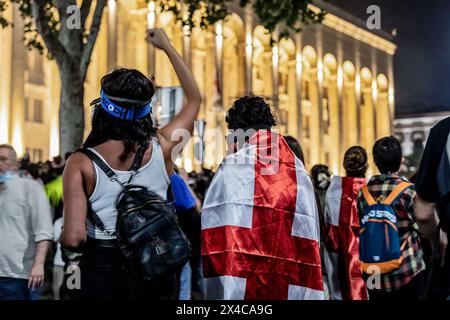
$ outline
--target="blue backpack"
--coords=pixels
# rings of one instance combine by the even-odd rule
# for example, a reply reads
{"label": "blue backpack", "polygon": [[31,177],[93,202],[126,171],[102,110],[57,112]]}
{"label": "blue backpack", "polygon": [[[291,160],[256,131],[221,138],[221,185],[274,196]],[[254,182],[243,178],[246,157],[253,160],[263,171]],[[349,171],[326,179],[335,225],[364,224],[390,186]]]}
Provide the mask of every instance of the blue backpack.
{"label": "blue backpack", "polygon": [[[360,244],[360,257],[362,269],[365,273],[371,274],[375,271],[382,274],[390,273],[394,270],[399,268],[403,260],[402,251],[406,243],[400,244],[400,239],[397,227],[397,215],[393,207],[393,203],[400,197],[403,191],[413,184],[406,182],[402,182],[394,188],[394,189],[384,201],[379,200],[375,201],[369,191],[367,186],[362,187],[362,194],[368,205],[364,209],[363,217],[361,219]],[[374,270],[373,267],[379,268]]]}

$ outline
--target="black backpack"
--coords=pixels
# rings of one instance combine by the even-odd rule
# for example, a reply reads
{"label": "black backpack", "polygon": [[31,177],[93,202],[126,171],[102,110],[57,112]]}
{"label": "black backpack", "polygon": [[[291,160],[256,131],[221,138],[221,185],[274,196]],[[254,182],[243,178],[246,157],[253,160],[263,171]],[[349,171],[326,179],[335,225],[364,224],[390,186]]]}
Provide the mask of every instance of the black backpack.
{"label": "black backpack", "polygon": [[[135,275],[144,280],[151,280],[159,276],[176,271],[180,268],[189,260],[191,252],[191,244],[179,226],[173,202],[173,195],[169,184],[168,201],[164,200],[157,194],[143,186],[135,185],[131,183],[137,173],[148,145],[148,142],[139,147],[132,166],[129,171],[133,172],[127,183],[120,182],[117,176],[103,160],[87,148],[78,150],[85,154],[103,170],[110,180],[119,183],[123,189],[117,198],[116,203],[117,215],[116,232],[109,234],[116,236],[119,247],[128,267]],[[93,225],[107,234],[105,226],[97,214],[90,208],[88,216]]]}

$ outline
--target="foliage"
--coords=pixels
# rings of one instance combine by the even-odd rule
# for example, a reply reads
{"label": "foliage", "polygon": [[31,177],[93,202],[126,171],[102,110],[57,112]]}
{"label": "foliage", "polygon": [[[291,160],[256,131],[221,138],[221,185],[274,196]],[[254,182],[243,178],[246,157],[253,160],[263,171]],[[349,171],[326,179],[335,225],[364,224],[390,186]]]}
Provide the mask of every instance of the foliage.
{"label": "foliage", "polygon": [[[27,48],[31,49],[35,48],[42,54],[44,51],[45,46],[39,36],[39,33],[37,29],[33,20],[32,7],[32,0],[11,0],[8,2],[18,4],[19,11],[22,18],[24,22],[24,42]],[[53,34],[57,34],[58,25],[58,21],[52,9],[52,0],[39,0],[45,3],[45,11],[48,22],[49,29]],[[2,14],[6,10],[8,5],[6,0],[0,0],[0,26],[2,27],[13,26],[11,22],[6,19]],[[49,59],[51,56],[49,53]]]}
{"label": "foliage", "polygon": [[[254,12],[259,19],[259,23],[267,29],[271,34],[279,26],[283,28],[280,34],[281,38],[289,35],[289,31],[300,32],[303,26],[312,23],[321,23],[326,13],[324,10],[317,13],[311,10],[308,6],[313,0],[240,0],[239,4],[242,8],[251,5]],[[162,11],[174,13],[178,21],[182,21],[182,24],[191,28],[197,27],[206,28],[221,20],[225,19],[229,12],[229,5],[232,0],[184,0],[184,2],[169,0],[160,0],[160,4]],[[185,9],[182,8],[184,3]]]}

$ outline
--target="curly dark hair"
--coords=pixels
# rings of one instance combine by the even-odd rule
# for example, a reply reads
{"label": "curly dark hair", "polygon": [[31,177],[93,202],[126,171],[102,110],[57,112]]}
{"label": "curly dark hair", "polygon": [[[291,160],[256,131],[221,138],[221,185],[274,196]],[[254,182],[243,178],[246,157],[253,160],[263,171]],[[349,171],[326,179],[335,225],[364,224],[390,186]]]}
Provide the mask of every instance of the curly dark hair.
{"label": "curly dark hair", "polygon": [[256,96],[245,96],[235,101],[232,107],[228,111],[225,119],[228,125],[228,128],[233,130],[250,128],[255,130],[262,129],[269,129],[277,125],[277,121],[272,113],[269,105],[262,97]]}
{"label": "curly dark hair", "polygon": [[365,149],[359,146],[353,146],[346,151],[344,158],[343,165],[345,170],[348,177],[363,178],[365,177],[368,166],[368,157],[367,153]]}
{"label": "curly dark hair", "polygon": [[[116,118],[110,115],[97,102],[92,117],[92,130],[84,144],[84,148],[92,148],[104,143],[109,140],[116,140],[124,142],[124,152],[120,155],[119,159],[124,162],[132,150],[135,143],[141,144],[150,137],[155,135],[156,131],[150,114],[142,119],[129,121]],[[155,93],[155,89],[150,79],[139,71],[134,69],[119,68],[103,77],[101,81],[101,86],[105,93],[111,96],[134,100],[150,101]],[[143,107],[143,105],[121,102],[117,102],[111,99],[111,101],[125,108],[136,108]]]}

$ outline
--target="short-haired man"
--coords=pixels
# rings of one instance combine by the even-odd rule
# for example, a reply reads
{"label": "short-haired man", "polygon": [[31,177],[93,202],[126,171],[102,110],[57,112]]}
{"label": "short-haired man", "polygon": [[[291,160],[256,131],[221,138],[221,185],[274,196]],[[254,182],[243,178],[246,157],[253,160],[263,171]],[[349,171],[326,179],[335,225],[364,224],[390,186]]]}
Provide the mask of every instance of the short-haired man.
{"label": "short-haired man", "polygon": [[[425,265],[419,239],[418,227],[415,221],[414,206],[414,200],[416,193],[412,184],[402,190],[397,198],[392,202],[391,206],[396,214],[396,225],[401,245],[401,263],[398,268],[389,273],[379,274],[380,280],[378,288],[369,288],[369,300],[392,300],[405,299],[414,300],[421,299],[423,294],[425,279],[424,273]],[[382,200],[384,201],[403,182],[409,182],[398,174],[402,161],[402,149],[398,140],[392,136],[383,138],[377,141],[373,148],[373,155],[375,163],[381,174],[372,177],[368,183],[368,190],[373,199]],[[360,220],[363,216],[365,207],[369,205],[365,196],[360,192],[358,196],[357,204]]]}
{"label": "short-haired man", "polygon": [[0,247],[0,300],[31,300],[39,298],[39,290],[44,280],[44,265],[46,256],[52,236],[52,223],[49,203],[42,187],[33,180],[19,177],[15,172],[17,167],[17,156],[13,146],[2,144],[0,148],[0,232],[1,236]]}

